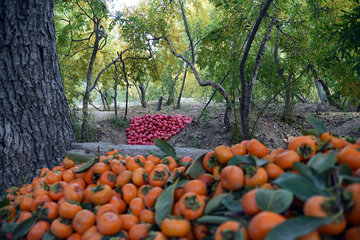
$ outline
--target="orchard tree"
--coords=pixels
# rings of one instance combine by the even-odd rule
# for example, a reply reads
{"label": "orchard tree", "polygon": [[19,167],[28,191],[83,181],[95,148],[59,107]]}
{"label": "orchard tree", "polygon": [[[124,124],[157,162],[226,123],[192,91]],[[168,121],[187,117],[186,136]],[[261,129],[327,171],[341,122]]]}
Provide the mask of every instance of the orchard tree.
{"label": "orchard tree", "polygon": [[68,107],[61,78],[56,46],[55,31],[53,15],[53,1],[21,1],[9,0],[0,2],[0,106],[1,110],[0,119],[0,156],[1,160],[0,175],[0,188],[4,189],[12,185],[20,185],[26,177],[33,178],[37,169],[59,165],[62,159],[74,140],[74,136]]}
{"label": "orchard tree", "polygon": [[87,65],[85,85],[85,89],[82,100],[82,113],[81,136],[81,141],[85,141],[89,140],[88,132],[89,118],[89,112],[90,94],[96,87],[99,76],[94,79],[93,72],[98,54],[105,46],[107,42],[107,33],[105,27],[105,21],[108,16],[108,12],[105,1],[100,0],[82,1],[76,0],[72,2],[58,2],[58,9],[61,15],[60,19],[66,23],[62,31],[67,34],[69,44],[67,57],[74,57],[78,55],[82,62]]}

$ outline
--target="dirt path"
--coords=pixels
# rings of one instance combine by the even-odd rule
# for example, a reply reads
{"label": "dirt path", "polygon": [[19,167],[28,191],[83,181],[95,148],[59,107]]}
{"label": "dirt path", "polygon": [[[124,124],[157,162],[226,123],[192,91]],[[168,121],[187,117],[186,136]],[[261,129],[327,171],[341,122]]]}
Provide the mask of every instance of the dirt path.
{"label": "dirt path", "polygon": [[[320,119],[324,122],[329,131],[342,136],[348,135],[354,137],[360,137],[360,113],[350,112],[339,112],[334,108],[326,104],[296,104],[294,107],[294,120],[290,125],[280,120],[281,106],[269,106],[266,112],[262,115],[257,124],[253,135],[268,146],[273,148],[284,147],[286,139],[291,136],[296,136],[301,135],[300,130],[311,127],[306,118],[307,115],[311,115]],[[128,119],[137,116],[160,113],[170,115],[180,114],[186,116],[193,117],[195,121],[169,140],[169,143],[177,147],[193,147],[197,148],[210,149],[221,144],[231,145],[240,141],[240,136],[237,131],[227,132],[222,122],[224,105],[212,103],[208,108],[205,114],[198,124],[194,124],[205,104],[193,101],[189,101],[182,104],[182,108],[174,111],[173,106],[163,106],[160,112],[155,112],[156,103],[150,103],[146,109],[139,106],[130,106],[128,114]],[[126,126],[117,126],[110,123],[109,119],[114,116],[114,112],[98,111],[92,111],[93,120],[92,124],[96,127],[97,131],[95,141],[116,144],[126,144],[127,140],[125,132]],[[122,118],[124,109],[120,109],[119,113]]]}

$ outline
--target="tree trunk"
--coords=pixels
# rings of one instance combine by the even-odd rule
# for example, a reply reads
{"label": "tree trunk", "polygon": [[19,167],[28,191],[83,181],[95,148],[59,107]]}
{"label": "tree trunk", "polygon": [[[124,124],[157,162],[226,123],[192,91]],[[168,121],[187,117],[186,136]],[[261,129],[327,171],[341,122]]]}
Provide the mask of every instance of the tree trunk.
{"label": "tree trunk", "polygon": [[41,167],[52,167],[59,164],[65,155],[65,151],[71,148],[71,143],[75,140],[68,106],[66,100],[58,62],[53,15],[53,1],[22,1],[8,0],[0,2],[0,118],[0,192],[12,185],[19,185],[23,183],[25,178],[32,179]]}
{"label": "tree trunk", "polygon": [[90,61],[87,73],[87,77],[86,88],[85,93],[83,99],[83,110],[82,108],[83,114],[82,118],[81,135],[81,140],[82,142],[87,141],[89,141],[88,130],[88,120],[89,116],[88,107],[90,99],[91,87],[91,80],[93,68],[97,53],[99,49],[100,36],[99,36],[97,28],[99,27],[96,23],[95,26],[95,34],[96,36]]}
{"label": "tree trunk", "polygon": [[161,95],[158,100],[157,107],[156,106],[156,111],[160,111],[161,109],[163,98]]}
{"label": "tree trunk", "polygon": [[185,84],[188,67],[188,64],[186,64],[185,70],[182,83],[179,94],[177,102],[176,109],[180,109],[180,104],[182,96],[183,91]]}
{"label": "tree trunk", "polygon": [[292,86],[291,81],[292,83],[292,78],[293,74],[291,73],[289,73],[287,81],[288,82],[284,81],[285,89],[285,102],[283,111],[282,118],[285,122],[287,122],[291,121],[292,115],[292,101],[291,103],[292,97]]}
{"label": "tree trunk", "polygon": [[140,93],[140,101],[143,108],[146,108],[147,107],[146,98],[146,89],[143,83],[140,83],[139,87]]}
{"label": "tree trunk", "polygon": [[122,57],[122,55],[120,55],[120,60],[122,64],[122,70],[126,84],[126,98],[125,107],[124,120],[128,119],[127,118],[128,108],[128,103],[129,87],[129,82],[127,76],[126,68],[125,67],[125,63]]}
{"label": "tree trunk", "polygon": [[174,102],[174,95],[176,83],[181,73],[180,71],[176,76],[174,80],[172,82],[170,87],[169,94],[167,101],[165,104],[167,106],[169,106],[173,104]]}
{"label": "tree trunk", "polygon": [[273,0],[266,0],[266,1],[260,12],[258,17],[250,34],[240,64],[239,68],[241,84],[240,112],[242,130],[242,134],[244,139],[249,139],[250,129],[249,124],[250,118],[249,114],[250,110],[250,106],[252,95],[252,88],[257,76],[258,69],[256,70],[257,65],[260,66],[262,55],[258,62],[261,52],[261,46],[264,45],[264,51],[265,49],[267,33],[265,36],[261,44],[256,61],[252,76],[249,84],[247,84],[245,73],[245,66],[251,47],[261,23],[263,18],[264,18],[269,7],[272,1]]}
{"label": "tree trunk", "polygon": [[114,102],[114,106],[115,116],[118,117],[117,106],[117,97],[118,91],[117,93],[118,81],[118,72],[116,63],[114,63],[115,70],[114,85],[114,97],[113,95]]}
{"label": "tree trunk", "polygon": [[325,103],[326,101],[326,96],[324,96],[322,87],[321,86],[318,80],[317,78],[316,80],[315,76],[313,79],[315,84],[316,90],[317,88],[318,95],[320,99],[321,103]]}

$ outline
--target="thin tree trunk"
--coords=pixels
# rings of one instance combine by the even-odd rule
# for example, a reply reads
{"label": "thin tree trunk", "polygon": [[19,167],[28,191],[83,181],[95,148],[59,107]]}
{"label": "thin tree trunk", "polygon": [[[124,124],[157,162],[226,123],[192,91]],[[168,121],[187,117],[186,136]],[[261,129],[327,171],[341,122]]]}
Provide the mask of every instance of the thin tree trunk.
{"label": "thin tree trunk", "polygon": [[181,73],[181,70],[176,76],[172,83],[171,84],[168,97],[167,102],[164,104],[167,106],[169,106],[173,104],[174,102],[174,95],[176,83]]}
{"label": "thin tree trunk", "polygon": [[188,64],[186,64],[184,74],[182,83],[179,94],[177,102],[176,109],[180,109],[180,104],[183,91],[185,84],[187,73],[188,68]]}
{"label": "thin tree trunk", "polygon": [[291,120],[292,116],[292,102],[291,104],[292,96],[292,87],[290,83],[292,82],[291,80],[293,75],[291,71],[288,76],[287,82],[285,82],[285,87],[286,85],[285,92],[285,102],[283,111],[282,118],[285,122],[289,122]]}
{"label": "thin tree trunk", "polygon": [[143,83],[140,83],[139,87],[141,95],[140,98],[142,107],[145,108],[147,107],[146,100],[146,89]]}
{"label": "thin tree trunk", "polygon": [[116,63],[114,63],[115,70],[114,85],[114,97],[113,95],[114,103],[114,109],[116,118],[118,117],[117,104],[117,97],[118,93],[117,89],[118,85],[118,71]]}
{"label": "thin tree trunk", "polygon": [[128,119],[127,118],[128,108],[128,103],[129,87],[129,82],[127,76],[126,68],[125,67],[125,63],[122,57],[122,55],[120,55],[120,60],[122,64],[122,70],[126,84],[126,95],[125,102],[126,100],[125,107],[124,120]]}
{"label": "thin tree trunk", "polygon": [[99,49],[100,36],[97,32],[99,27],[98,24],[94,23],[95,27],[95,33],[96,37],[94,42],[93,49],[87,73],[86,89],[85,92],[83,99],[83,107],[82,111],[83,113],[81,131],[81,140],[82,142],[87,141],[89,140],[88,131],[88,121],[89,116],[88,107],[90,98],[91,80],[93,68],[97,53]]}
{"label": "thin tree trunk", "polygon": [[317,80],[314,76],[313,80],[315,84],[315,86],[317,90],[318,95],[320,99],[321,103],[325,103],[326,102],[326,98],[323,93],[323,90],[318,80],[318,78]]}
{"label": "thin tree trunk", "polygon": [[[200,116],[199,116],[197,121],[196,124],[198,124],[201,118],[205,112],[206,109],[214,97],[217,91],[217,90],[216,88],[208,101],[202,110]],[[220,83],[221,86],[222,84],[226,79],[228,76],[230,72],[228,72],[225,76]]]}
{"label": "thin tree trunk", "polygon": [[24,178],[33,179],[40,168],[45,167],[52,167],[60,164],[65,155],[66,150],[70,149],[72,143],[75,139],[68,105],[67,104],[61,77],[57,53],[53,12],[53,1],[23,1],[7,0],[0,3],[0,112],[0,192],[11,186],[23,184]]}
{"label": "thin tree trunk", "polygon": [[[250,50],[256,34],[261,23],[263,18],[265,17],[267,11],[272,0],[266,0],[265,4],[261,10],[259,15],[250,34],[245,48],[244,53],[239,66],[241,84],[241,88],[240,111],[242,131],[243,139],[248,139],[250,131],[249,126],[249,112],[251,99],[249,92],[248,86],[245,75],[245,64],[247,60],[248,56]],[[252,91],[251,94],[252,96]]]}
{"label": "thin tree trunk", "polygon": [[158,100],[157,107],[156,106],[156,111],[160,111],[162,106],[163,97],[161,95]]}

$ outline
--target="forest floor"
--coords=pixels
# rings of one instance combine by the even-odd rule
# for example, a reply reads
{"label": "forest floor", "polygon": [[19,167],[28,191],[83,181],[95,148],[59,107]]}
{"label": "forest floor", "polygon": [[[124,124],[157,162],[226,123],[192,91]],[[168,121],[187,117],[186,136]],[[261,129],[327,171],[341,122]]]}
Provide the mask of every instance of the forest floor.
{"label": "forest floor", "polygon": [[[299,103],[294,106],[293,119],[289,124],[281,120],[282,105],[269,105],[266,111],[262,114],[257,123],[253,136],[261,141],[271,148],[285,147],[289,138],[296,136],[301,135],[300,130],[312,128],[305,116],[311,115],[322,120],[330,132],[342,136],[360,137],[360,113],[352,112],[342,112],[327,104],[313,103]],[[213,103],[209,105],[205,114],[196,125],[196,122],[205,104],[203,103],[188,100],[183,102],[181,109],[175,110],[173,106],[162,106],[161,111],[155,111],[156,107],[156,103],[149,103],[145,109],[139,105],[132,105],[129,107],[127,120],[135,116],[141,116],[147,114],[153,115],[158,113],[170,115],[180,114],[191,117],[195,120],[178,134],[172,137],[168,142],[176,147],[186,147],[210,149],[222,144],[231,145],[241,141],[239,130],[226,131],[223,122],[224,105]],[[95,128],[94,142],[106,142],[114,144],[127,144],[126,130],[127,124],[113,124],[110,119],[114,118],[114,111],[99,111],[91,110],[92,124]],[[252,118],[256,119],[260,110],[255,107],[252,111]],[[119,108],[119,117],[123,119],[124,108]]]}

